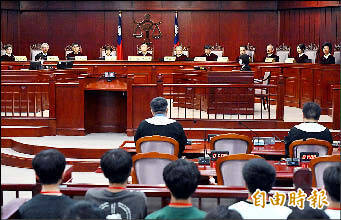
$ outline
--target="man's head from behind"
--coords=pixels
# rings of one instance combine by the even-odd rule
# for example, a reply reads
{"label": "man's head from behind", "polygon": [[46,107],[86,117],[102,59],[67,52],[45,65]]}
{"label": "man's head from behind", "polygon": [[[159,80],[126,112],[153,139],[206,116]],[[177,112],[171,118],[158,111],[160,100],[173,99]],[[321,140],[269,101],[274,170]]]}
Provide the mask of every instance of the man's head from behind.
{"label": "man's head from behind", "polygon": [[320,107],[317,103],[312,102],[308,102],[304,104],[303,109],[302,108],[304,120],[309,120],[318,121],[320,117],[321,112],[321,108]]}
{"label": "man's head from behind", "polygon": [[104,219],[107,217],[106,216],[103,210],[102,210],[96,205],[88,201],[78,201],[68,208],[65,214],[64,219]]}
{"label": "man's head from behind", "polygon": [[198,185],[200,178],[200,173],[196,165],[192,162],[183,159],[179,159],[172,162],[165,167],[163,171],[163,178],[167,187],[168,187],[171,192],[172,196],[178,199],[188,199],[195,191]]}
{"label": "man's head from behind", "polygon": [[334,201],[340,203],[340,196],[341,168],[341,164],[340,162],[338,166],[333,166],[327,167],[324,171],[323,176],[323,180],[325,188],[328,194],[331,201]]}
{"label": "man's head from behind", "polygon": [[235,210],[231,209],[230,210],[228,206],[219,205],[221,206],[218,206],[214,209],[208,212],[205,218],[206,219],[230,219],[241,220],[243,219],[239,212]]}
{"label": "man's head from behind", "polygon": [[253,193],[258,189],[267,193],[271,190],[273,184],[274,184],[276,177],[276,172],[273,166],[271,165],[263,159],[252,159],[247,162],[244,166],[242,170],[242,174],[248,189],[250,193]]}
{"label": "man's head from behind", "polygon": [[50,150],[44,150],[40,152],[36,155],[32,161],[32,165],[35,172],[38,177],[41,184],[46,185],[53,184],[57,184],[62,178],[63,173],[66,165],[66,161],[64,155],[60,152],[58,150],[52,149],[48,149]]}
{"label": "man's head from behind", "polygon": [[166,99],[162,97],[157,97],[153,99],[152,100],[150,103],[151,110],[153,115],[158,114],[166,114],[167,112],[167,108],[168,104]]}
{"label": "man's head from behind", "polygon": [[105,177],[108,179],[110,183],[115,183],[122,184],[126,183],[127,180],[130,174],[132,166],[132,159],[129,153],[122,149],[113,149],[103,154],[100,161],[101,168],[103,172]]}

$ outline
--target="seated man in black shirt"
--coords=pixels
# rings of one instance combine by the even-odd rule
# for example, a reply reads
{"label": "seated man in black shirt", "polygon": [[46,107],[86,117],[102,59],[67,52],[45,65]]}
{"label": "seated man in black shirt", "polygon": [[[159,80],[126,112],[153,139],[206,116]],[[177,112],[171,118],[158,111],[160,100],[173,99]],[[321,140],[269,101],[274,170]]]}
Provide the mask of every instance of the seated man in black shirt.
{"label": "seated man in black shirt", "polygon": [[274,49],[273,45],[269,44],[268,46],[267,44],[267,48],[266,52],[267,50],[267,54],[264,58],[264,62],[266,58],[274,58],[275,60],[275,62],[279,62],[279,56],[275,55],[274,53]]}
{"label": "seated man in black shirt", "polygon": [[75,202],[70,197],[63,195],[60,191],[59,186],[62,181],[62,176],[65,168],[66,162],[65,158],[63,154],[57,150],[53,149],[45,150],[38,153],[33,159],[32,164],[34,170],[39,180],[42,185],[41,193],[35,196],[30,200],[26,202],[19,208],[19,212],[20,218],[25,219],[60,219],[64,216],[65,210]]}
{"label": "seated man in black shirt", "polygon": [[303,123],[299,124],[290,129],[288,136],[284,138],[285,145],[286,157],[289,157],[289,147],[292,142],[296,140],[301,140],[301,139],[305,140],[309,138],[313,138],[318,139],[329,141],[331,143],[333,142],[331,133],[330,133],[329,129],[325,127],[322,125],[318,124],[318,121],[320,117],[321,111],[321,109],[319,105],[313,102],[308,102],[304,104],[303,109]]}
{"label": "seated man in black shirt", "polygon": [[4,48],[6,52],[5,54],[1,56],[1,61],[15,61],[15,58],[12,52],[13,47],[12,46],[11,44],[7,44],[3,46],[5,47]]}
{"label": "seated man in black shirt", "polygon": [[323,51],[324,55],[321,57],[320,62],[322,64],[335,64],[335,57],[330,54],[332,53],[330,53],[332,49],[332,44],[328,42],[327,42],[322,45],[323,49]]}
{"label": "seated man in black shirt", "polygon": [[218,57],[216,54],[212,53],[211,54],[212,48],[210,45],[205,45],[204,48],[204,54],[200,56],[202,57],[206,57],[206,61],[217,61]]}
{"label": "seated man in black shirt", "polygon": [[167,109],[168,104],[166,99],[162,97],[157,97],[152,100],[150,104],[151,110],[153,117],[142,121],[139,126],[136,132],[134,139],[135,143],[141,137],[157,135],[169,137],[174,138],[179,144],[179,157],[181,157],[183,151],[184,151],[187,140],[186,136],[184,132],[183,128],[180,123],[179,123],[174,120],[167,118],[168,107]]}
{"label": "seated man in black shirt", "polygon": [[43,43],[41,46],[42,52],[37,54],[35,57],[35,61],[43,60],[47,60],[47,56],[52,56],[52,55],[49,51],[48,53],[49,49],[49,45],[47,43]]}
{"label": "seated man in black shirt", "polygon": [[72,47],[73,52],[68,54],[66,58],[68,60],[74,60],[75,58],[75,56],[84,56],[80,51],[80,45],[78,43],[74,43],[73,42]]}

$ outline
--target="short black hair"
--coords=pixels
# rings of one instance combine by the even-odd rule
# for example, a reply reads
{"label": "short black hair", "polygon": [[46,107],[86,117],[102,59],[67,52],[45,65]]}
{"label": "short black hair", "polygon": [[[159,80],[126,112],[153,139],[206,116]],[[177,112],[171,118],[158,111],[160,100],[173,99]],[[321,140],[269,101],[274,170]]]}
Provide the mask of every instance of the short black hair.
{"label": "short black hair", "polygon": [[332,200],[340,203],[340,189],[341,169],[341,163],[339,163],[338,166],[333,166],[327,167],[324,171],[323,176],[323,180],[325,188],[328,193],[328,194]]}
{"label": "short black hair", "polygon": [[320,107],[317,103],[313,102],[309,102],[305,103],[302,110],[303,112],[304,118],[309,119],[319,120],[321,112],[321,108]]}
{"label": "short black hair", "polygon": [[308,206],[301,210],[296,208],[292,210],[292,212],[288,215],[287,219],[289,220],[290,219],[330,219],[328,215],[322,210],[318,209],[314,209]]}
{"label": "short black hair", "polygon": [[242,60],[242,64],[247,65],[249,65],[249,55],[245,54],[242,55],[241,54],[239,58]]}
{"label": "short black hair", "polygon": [[211,45],[206,45],[205,44],[204,49],[210,49],[211,51],[212,47]]}
{"label": "short black hair", "polygon": [[80,44],[78,43],[72,43],[72,47],[76,46],[80,47]]}
{"label": "short black hair", "polygon": [[59,151],[55,149],[47,149],[49,150],[44,150],[39,152],[34,158],[32,161],[32,166],[35,171],[36,174],[39,178],[39,182],[44,185],[45,184],[56,184],[62,177],[66,164],[65,156]]}
{"label": "short black hair", "polygon": [[110,46],[105,46],[105,48],[103,49],[113,51],[113,48]]}
{"label": "short black hair", "polygon": [[246,49],[247,49],[247,46],[243,45],[239,46],[242,47]]}
{"label": "short black hair", "polygon": [[262,191],[264,191],[268,193],[271,189],[276,179],[276,173],[275,168],[266,161],[267,160],[261,159],[252,159],[247,162],[244,166],[242,170],[242,174],[248,189],[251,193],[253,193],[258,189]]}
{"label": "short black hair", "polygon": [[13,50],[13,46],[11,44],[8,44],[4,45],[4,47],[5,51],[6,50],[11,47]]}
{"label": "short black hair", "polygon": [[235,210],[230,209],[226,206],[221,205],[219,206],[218,206],[214,209],[207,213],[205,219],[232,219],[241,220],[243,219],[239,212]]}
{"label": "short black hair", "polygon": [[128,178],[130,174],[132,166],[132,159],[130,154],[129,153],[122,149],[113,149],[103,154],[100,161],[101,168],[103,172],[105,177],[108,179],[110,183],[118,183],[123,184]]}
{"label": "short black hair", "polygon": [[196,165],[192,162],[188,161],[184,159],[179,159],[170,163],[164,168],[163,173],[163,178],[167,187],[168,187],[172,194],[176,199],[188,199],[195,191],[198,185],[201,176],[199,171]]}
{"label": "short black hair", "polygon": [[322,49],[324,46],[328,46],[329,48],[330,53],[332,50],[332,44],[330,42],[326,42],[322,45]]}
{"label": "short black hair", "polygon": [[166,112],[168,104],[166,99],[162,97],[156,97],[155,99],[154,97],[150,103],[150,106],[153,112],[156,113],[160,113],[162,114]]}
{"label": "short black hair", "polygon": [[305,44],[299,44],[298,46],[303,52],[306,48]]}
{"label": "short black hair", "polygon": [[95,204],[88,201],[87,201],[82,200],[77,202],[72,205],[67,209],[63,219],[106,219],[106,215],[104,211],[102,210],[96,205]]}

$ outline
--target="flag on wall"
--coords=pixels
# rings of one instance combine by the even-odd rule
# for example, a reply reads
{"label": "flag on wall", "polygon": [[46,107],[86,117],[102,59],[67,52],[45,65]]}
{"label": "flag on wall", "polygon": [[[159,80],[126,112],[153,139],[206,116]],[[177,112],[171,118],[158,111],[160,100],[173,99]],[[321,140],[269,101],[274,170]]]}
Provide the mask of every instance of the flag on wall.
{"label": "flag on wall", "polygon": [[116,50],[117,60],[123,60],[123,56],[122,43],[122,35],[121,16],[122,15],[120,11],[119,13],[118,22],[117,39],[117,46]]}
{"label": "flag on wall", "polygon": [[178,29],[179,31],[178,22],[178,14],[179,13],[175,12],[175,27],[174,31],[175,29],[174,43],[174,47],[178,46],[179,44],[179,34]]}

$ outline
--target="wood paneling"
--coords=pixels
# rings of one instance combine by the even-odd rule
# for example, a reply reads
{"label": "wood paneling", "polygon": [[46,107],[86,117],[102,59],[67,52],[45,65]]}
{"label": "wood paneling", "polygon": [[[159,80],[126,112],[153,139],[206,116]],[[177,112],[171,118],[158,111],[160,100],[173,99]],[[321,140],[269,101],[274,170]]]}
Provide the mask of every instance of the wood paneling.
{"label": "wood paneling", "polygon": [[[13,45],[13,53],[16,55],[20,54],[19,53],[19,46],[18,48],[19,42],[19,29],[18,31],[19,23],[19,15],[18,11],[12,10],[1,10],[1,41],[4,45],[8,43]],[[2,6],[2,1],[1,4]]]}

